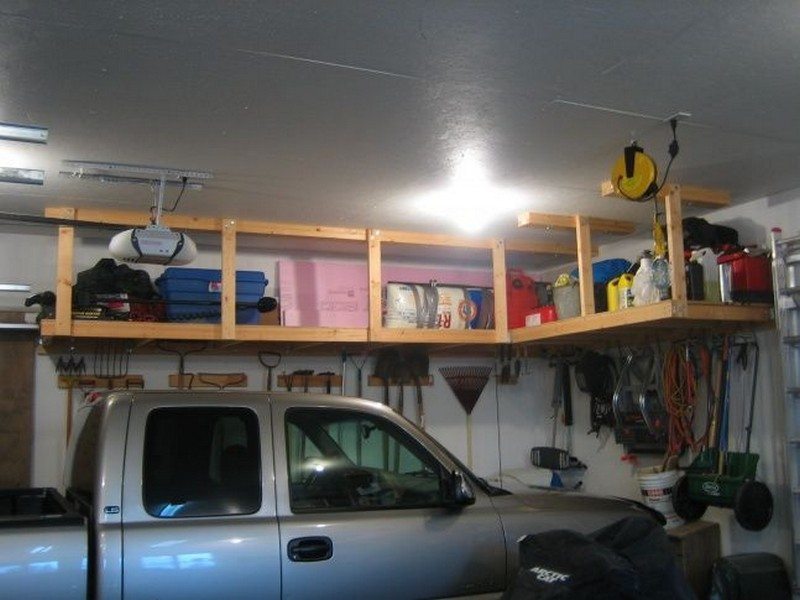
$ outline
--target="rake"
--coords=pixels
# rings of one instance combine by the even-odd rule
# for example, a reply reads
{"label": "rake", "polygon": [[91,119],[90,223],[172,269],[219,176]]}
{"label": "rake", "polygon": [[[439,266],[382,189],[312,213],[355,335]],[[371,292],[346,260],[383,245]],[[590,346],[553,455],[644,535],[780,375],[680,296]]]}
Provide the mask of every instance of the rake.
{"label": "rake", "polygon": [[473,465],[472,456],[472,425],[471,414],[480,396],[484,389],[492,371],[492,367],[482,366],[473,366],[471,367],[441,367],[439,371],[446,381],[466,413],[467,437],[467,465],[471,469]]}

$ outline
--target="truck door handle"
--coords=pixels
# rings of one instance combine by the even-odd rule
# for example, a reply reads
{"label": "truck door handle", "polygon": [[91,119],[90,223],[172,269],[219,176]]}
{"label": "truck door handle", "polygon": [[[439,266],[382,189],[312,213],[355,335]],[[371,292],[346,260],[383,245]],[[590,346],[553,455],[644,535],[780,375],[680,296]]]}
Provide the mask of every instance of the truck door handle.
{"label": "truck door handle", "polygon": [[330,559],[333,553],[333,545],[330,538],[322,536],[316,537],[307,537],[297,538],[290,540],[287,546],[288,556],[291,561],[296,562],[305,562],[322,561]]}

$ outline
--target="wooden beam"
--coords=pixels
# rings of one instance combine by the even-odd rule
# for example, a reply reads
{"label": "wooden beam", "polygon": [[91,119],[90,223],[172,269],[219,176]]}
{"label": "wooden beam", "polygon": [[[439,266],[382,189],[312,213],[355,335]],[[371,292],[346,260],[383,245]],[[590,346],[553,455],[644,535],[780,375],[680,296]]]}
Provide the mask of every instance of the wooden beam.
{"label": "wooden beam", "polygon": [[[365,241],[367,232],[362,228],[346,228],[250,220],[238,221],[237,228],[239,233],[293,237],[305,237]],[[127,227],[146,226],[150,221],[149,213],[103,209],[81,208],[50,207],[45,209],[45,216],[54,218],[73,219],[77,221],[102,223]],[[162,224],[172,228],[194,231],[220,231],[222,227],[222,219],[214,217],[206,217],[166,214],[162,216]]]}
{"label": "wooden beam", "polygon": [[288,237],[317,238],[362,241],[366,241],[366,230],[362,228],[347,228],[287,223],[252,221],[247,219],[238,222],[238,233],[281,236]]}
{"label": "wooden beam", "polygon": [[443,234],[438,234],[414,232],[406,232],[378,229],[370,230],[370,234],[384,243],[408,244],[412,245],[431,246],[446,246],[451,247],[484,249],[491,250],[494,244],[493,240],[478,238],[479,239]]}
{"label": "wooden beam", "polygon": [[58,230],[56,288],[55,335],[66,336],[71,335],[72,321],[72,294],[74,263],[74,227],[60,226]]}
{"label": "wooden beam", "polygon": [[221,296],[221,313],[222,339],[229,340],[236,340],[236,245],[237,223],[235,219],[227,218],[223,220],[221,258],[222,285]]}
{"label": "wooden beam", "polygon": [[356,343],[368,341],[367,328],[302,327],[290,327],[274,325],[237,325],[236,330],[237,340],[245,342],[285,342],[290,343],[309,342],[320,343],[335,342],[339,343],[350,342]]}
{"label": "wooden beam", "polygon": [[495,240],[492,250],[493,283],[494,293],[494,323],[495,341],[498,343],[507,343],[509,339],[508,328],[507,296],[506,283],[507,279],[506,260],[506,249],[503,240]]}
{"label": "wooden beam", "polygon": [[684,253],[681,198],[682,194],[680,186],[674,185],[668,191],[665,201],[666,223],[672,298],[676,302],[685,304],[687,299],[684,259]]}
{"label": "wooden beam", "polygon": [[[194,323],[173,323],[121,321],[81,320],[72,321],[71,333],[65,334],[77,337],[124,339],[192,340],[221,340],[221,328],[219,324]],[[43,336],[62,335],[56,333],[55,320],[45,320],[41,321],[41,332]]]}
{"label": "wooden beam", "polygon": [[[681,185],[681,193],[682,201],[689,205],[693,205],[702,206],[710,208],[719,208],[729,206],[731,201],[730,192],[726,190],[690,185]],[[623,198],[623,196],[616,191],[611,181],[605,181],[601,183],[601,196],[608,197]],[[660,199],[665,199],[672,184],[664,186],[659,194]]]}
{"label": "wooden beam", "polygon": [[371,341],[394,343],[462,344],[496,344],[496,331],[487,329],[477,330],[429,329],[404,328],[402,329],[382,328],[370,331]]}
{"label": "wooden beam", "polygon": [[377,332],[381,330],[383,326],[382,315],[382,295],[381,291],[382,277],[382,266],[381,237],[371,230],[368,233],[368,261],[369,291],[368,305],[369,313],[369,328],[371,333]]}
{"label": "wooden beam", "polygon": [[[102,209],[81,208],[47,207],[45,211],[45,217],[62,218],[70,218],[78,221],[111,224],[126,227],[145,226],[150,223],[150,213]],[[163,225],[180,229],[199,231],[221,231],[221,218],[195,217],[182,215],[164,214],[161,221]],[[73,211],[74,216],[65,216],[65,211]]]}
{"label": "wooden beam", "polygon": [[593,273],[591,259],[591,227],[589,223],[589,219],[583,216],[576,215],[575,219],[576,237],[578,252],[579,285],[580,297],[581,315],[584,316],[595,314],[594,290]]}
{"label": "wooden beam", "polygon": [[[554,229],[573,230],[576,228],[574,215],[558,215],[541,213],[527,212],[518,215],[518,227]],[[634,232],[636,227],[635,223],[627,221],[587,217],[588,223],[595,232],[626,235]]]}
{"label": "wooden beam", "polygon": [[[536,254],[548,254],[557,255],[576,256],[578,252],[576,244],[562,243],[541,242],[517,239],[505,240],[506,250],[510,252],[516,252]],[[592,245],[592,256],[598,256],[598,246]]]}

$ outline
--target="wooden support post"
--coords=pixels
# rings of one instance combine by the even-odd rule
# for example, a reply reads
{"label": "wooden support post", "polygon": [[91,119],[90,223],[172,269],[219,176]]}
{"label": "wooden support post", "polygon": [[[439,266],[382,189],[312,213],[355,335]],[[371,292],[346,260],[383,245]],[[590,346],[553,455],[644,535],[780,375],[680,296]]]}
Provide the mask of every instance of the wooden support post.
{"label": "wooden support post", "polygon": [[383,323],[382,324],[381,267],[382,256],[381,253],[381,242],[380,231],[376,230],[370,230],[367,235],[368,241],[368,260],[369,292],[369,324],[370,332],[378,332],[382,329]]}
{"label": "wooden support post", "polygon": [[221,311],[222,339],[227,340],[233,340],[236,336],[236,238],[237,224],[235,219],[225,218],[222,225],[222,263],[221,267],[222,275]]}
{"label": "wooden support post", "polygon": [[495,333],[497,343],[507,343],[509,339],[508,327],[507,298],[506,282],[507,278],[505,248],[505,242],[502,240],[495,240],[492,247],[492,264],[493,270]]}
{"label": "wooden support post", "polygon": [[71,336],[72,320],[72,299],[74,247],[74,228],[69,226],[60,226],[58,230],[57,265],[55,334],[61,336]]}
{"label": "wooden support post", "polygon": [[672,294],[672,300],[685,305],[687,298],[685,269],[684,264],[684,253],[682,219],[682,210],[680,186],[672,184],[665,197],[665,205],[668,248]]}
{"label": "wooden support post", "polygon": [[583,316],[595,314],[594,289],[593,273],[592,266],[591,227],[589,219],[580,215],[575,215],[575,220],[576,238],[578,254],[578,262],[581,315]]}

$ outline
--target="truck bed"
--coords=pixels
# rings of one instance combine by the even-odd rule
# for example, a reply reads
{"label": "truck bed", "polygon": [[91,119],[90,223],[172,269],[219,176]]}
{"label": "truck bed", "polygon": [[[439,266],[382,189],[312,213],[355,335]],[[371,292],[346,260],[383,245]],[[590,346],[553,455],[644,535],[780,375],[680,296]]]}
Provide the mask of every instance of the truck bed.
{"label": "truck bed", "polygon": [[86,598],[87,580],[88,538],[86,521],[68,503],[60,493],[53,488],[0,489],[0,595],[4,598]]}
{"label": "truck bed", "polygon": [[58,491],[52,488],[23,488],[19,489],[0,489],[0,528],[15,527],[83,525],[84,519],[72,508]]}

